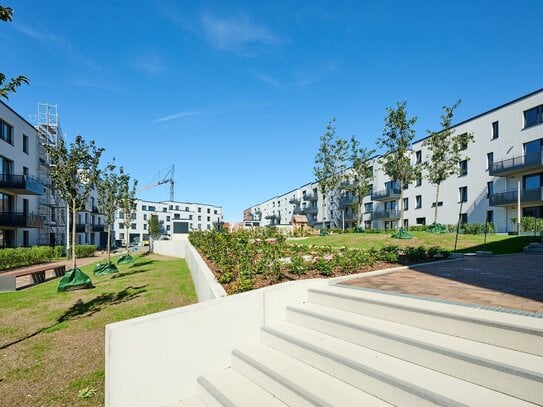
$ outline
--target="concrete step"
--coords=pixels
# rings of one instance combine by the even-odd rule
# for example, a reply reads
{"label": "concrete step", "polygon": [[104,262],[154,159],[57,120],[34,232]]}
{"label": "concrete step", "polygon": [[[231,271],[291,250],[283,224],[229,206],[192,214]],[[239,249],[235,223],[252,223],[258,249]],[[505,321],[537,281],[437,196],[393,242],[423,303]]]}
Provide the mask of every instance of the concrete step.
{"label": "concrete step", "polygon": [[232,356],[232,366],[246,376],[288,405],[293,406],[359,406],[363,405],[380,406],[389,406],[391,405],[344,382],[270,347],[263,344],[256,344],[238,350],[234,350]]}
{"label": "concrete step", "polygon": [[178,403],[172,405],[167,407],[175,407],[173,406],[180,407],[204,407],[208,406],[198,397],[196,396]]}
{"label": "concrete step", "polygon": [[284,407],[285,404],[236,370],[231,368],[227,368],[220,371],[215,372],[202,376],[197,379],[198,386],[197,393],[199,398],[208,406],[223,406],[227,407],[242,406],[252,407],[255,406],[280,406]]}
{"label": "concrete step", "polygon": [[413,405],[422,406],[431,405],[454,406],[463,405],[522,406],[535,405],[519,399],[397,358],[306,328],[286,322],[262,328],[261,338],[263,343],[289,355],[394,405]]}
{"label": "concrete step", "polygon": [[304,304],[296,307],[288,307],[286,317],[289,322],[366,347],[370,349],[448,374],[452,376],[538,404],[543,405],[543,358],[541,357],[427,330],[328,307],[311,304]]}
{"label": "concrete step", "polygon": [[481,342],[536,355],[543,356],[543,319],[470,307],[414,298],[345,285],[332,285],[324,288],[309,289],[309,302],[316,304],[357,313],[381,319]]}

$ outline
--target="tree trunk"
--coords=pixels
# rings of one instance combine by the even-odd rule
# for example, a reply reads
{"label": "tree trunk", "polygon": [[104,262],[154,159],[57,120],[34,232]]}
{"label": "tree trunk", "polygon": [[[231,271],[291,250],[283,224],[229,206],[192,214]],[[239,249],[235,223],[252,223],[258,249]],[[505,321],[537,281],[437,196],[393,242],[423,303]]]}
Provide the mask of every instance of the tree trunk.
{"label": "tree trunk", "polygon": [[75,271],[76,265],[76,249],[75,245],[76,231],[76,202],[74,198],[72,201],[72,267]]}
{"label": "tree trunk", "polygon": [[326,228],[325,220],[326,218],[326,196],[327,195],[323,194],[323,227],[324,231]]}
{"label": "tree trunk", "polygon": [[403,214],[404,216],[403,209],[404,211],[403,202],[403,196],[404,192],[403,187],[403,183],[400,187],[400,226],[398,227],[403,228],[404,221],[403,220]]}
{"label": "tree trunk", "polygon": [[362,220],[362,212],[363,202],[364,201],[360,200],[358,202],[357,222],[357,226],[360,228],[363,226],[361,226]]}
{"label": "tree trunk", "polygon": [[439,182],[436,187],[435,207],[434,214],[434,224],[437,224],[438,206],[438,201],[440,185]]}
{"label": "tree trunk", "polygon": [[107,250],[108,264],[111,263],[110,254],[110,249],[111,243],[110,245],[111,237],[111,225],[107,225],[108,229],[107,242]]}
{"label": "tree trunk", "polygon": [[125,223],[125,249],[127,256],[129,253],[129,228],[126,222]]}

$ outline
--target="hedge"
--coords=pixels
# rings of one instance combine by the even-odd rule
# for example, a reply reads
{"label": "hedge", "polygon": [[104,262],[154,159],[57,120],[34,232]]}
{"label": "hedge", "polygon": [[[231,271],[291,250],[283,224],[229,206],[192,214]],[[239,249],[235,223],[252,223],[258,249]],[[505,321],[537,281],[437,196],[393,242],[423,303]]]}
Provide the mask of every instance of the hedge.
{"label": "hedge", "polygon": [[[10,248],[0,249],[0,270],[4,270],[34,265],[37,264],[49,262],[54,259],[62,258],[65,254],[65,250],[64,246],[57,246],[53,247],[47,246],[35,246],[31,247]],[[93,256],[96,249],[96,245],[76,245],[76,257],[79,258]]]}

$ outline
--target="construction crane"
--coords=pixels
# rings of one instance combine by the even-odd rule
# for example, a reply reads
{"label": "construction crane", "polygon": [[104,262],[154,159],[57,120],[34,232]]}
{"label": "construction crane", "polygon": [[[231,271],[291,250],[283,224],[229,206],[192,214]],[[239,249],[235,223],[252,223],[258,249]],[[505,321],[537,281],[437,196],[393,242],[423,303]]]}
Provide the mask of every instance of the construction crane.
{"label": "construction crane", "polygon": [[170,184],[170,201],[174,201],[174,184],[175,186],[174,174],[175,166],[173,165],[169,168],[161,171],[153,178],[153,182],[138,189],[138,192],[140,192],[168,183]]}

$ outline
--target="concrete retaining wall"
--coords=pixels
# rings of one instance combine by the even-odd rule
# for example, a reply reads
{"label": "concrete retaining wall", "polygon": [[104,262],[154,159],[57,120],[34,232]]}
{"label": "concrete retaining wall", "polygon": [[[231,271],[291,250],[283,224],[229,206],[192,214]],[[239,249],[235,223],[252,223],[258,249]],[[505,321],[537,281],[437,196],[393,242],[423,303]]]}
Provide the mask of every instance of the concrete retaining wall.
{"label": "concrete retaining wall", "polygon": [[[106,365],[105,369],[106,403],[108,407],[172,405],[195,394],[197,376],[230,366],[230,352],[234,348],[258,341],[260,327],[273,320],[284,320],[285,306],[307,300],[307,288],[326,285],[329,281],[319,279],[295,281],[150,315],[106,325]],[[190,248],[187,252],[187,260],[191,259]]]}

